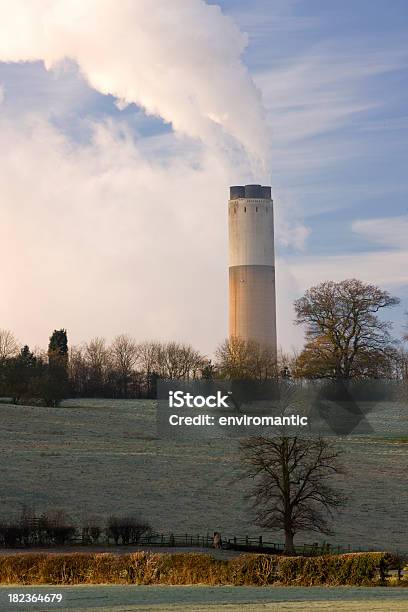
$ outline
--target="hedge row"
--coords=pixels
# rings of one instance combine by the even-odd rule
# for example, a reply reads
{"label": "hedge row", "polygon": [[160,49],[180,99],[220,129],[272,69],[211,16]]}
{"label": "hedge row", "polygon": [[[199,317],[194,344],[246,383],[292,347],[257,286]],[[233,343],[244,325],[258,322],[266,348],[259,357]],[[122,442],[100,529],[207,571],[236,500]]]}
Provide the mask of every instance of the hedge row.
{"label": "hedge row", "polygon": [[381,552],[361,553],[316,557],[289,557],[261,554],[244,554],[229,560],[218,560],[207,554],[195,553],[168,554],[164,553],[138,552],[125,555],[114,555],[110,553],[32,554],[0,555],[0,584],[7,584],[126,584],[155,584],[178,585],[204,584],[209,585],[269,585],[273,584],[288,585],[369,585],[378,583],[380,566],[383,572],[397,561],[390,554]]}

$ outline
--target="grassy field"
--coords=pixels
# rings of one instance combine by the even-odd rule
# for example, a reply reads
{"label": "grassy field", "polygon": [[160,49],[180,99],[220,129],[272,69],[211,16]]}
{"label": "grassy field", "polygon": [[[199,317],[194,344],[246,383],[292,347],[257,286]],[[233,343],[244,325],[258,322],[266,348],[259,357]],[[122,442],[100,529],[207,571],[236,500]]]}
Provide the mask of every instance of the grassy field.
{"label": "grassy field", "polygon": [[[243,483],[231,483],[234,465],[237,459],[237,441],[218,439],[192,443],[157,439],[155,423],[155,405],[154,401],[68,400],[59,408],[28,407],[0,404],[0,447],[2,471],[2,491],[0,513],[3,517],[18,513],[24,503],[39,512],[51,508],[65,508],[76,520],[81,521],[92,515],[103,517],[112,513],[119,514],[138,512],[147,517],[156,531],[204,534],[218,529],[224,535],[259,535],[260,529],[251,525],[251,515],[245,503]],[[392,438],[361,438],[340,442],[345,450],[344,462],[348,471],[343,483],[350,495],[349,502],[334,524],[335,534],[330,540],[334,543],[364,548],[408,551],[408,536],[406,526],[408,456],[406,439]],[[322,541],[317,535],[299,534],[298,542]],[[268,540],[282,541],[280,535],[266,534]]]}
{"label": "grassy field", "polygon": [[[191,612],[201,612],[208,609],[228,611],[244,608],[248,610],[270,610],[277,611],[294,610],[298,611],[333,610],[361,612],[370,611],[406,611],[408,604],[408,589],[392,588],[365,588],[341,587],[333,588],[311,587],[304,588],[300,587],[214,587],[119,586],[77,587],[57,587],[63,598],[61,605],[47,608],[42,604],[29,604],[30,609],[45,609],[72,610],[85,609],[89,611],[121,612],[135,610],[142,612],[151,612],[157,610],[187,610]],[[45,593],[54,591],[48,587],[22,588],[0,587],[0,609],[7,609],[8,593]]]}

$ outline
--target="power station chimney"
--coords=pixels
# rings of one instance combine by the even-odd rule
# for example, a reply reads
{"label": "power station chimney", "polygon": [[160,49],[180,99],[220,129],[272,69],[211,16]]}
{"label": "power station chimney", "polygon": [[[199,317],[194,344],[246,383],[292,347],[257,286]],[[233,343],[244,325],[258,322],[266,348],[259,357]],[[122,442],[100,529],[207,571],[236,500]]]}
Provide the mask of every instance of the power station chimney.
{"label": "power station chimney", "polygon": [[253,340],[272,349],[277,355],[275,276],[274,236],[273,202],[271,198],[271,187],[258,185],[230,186],[229,213],[229,336],[248,340]]}

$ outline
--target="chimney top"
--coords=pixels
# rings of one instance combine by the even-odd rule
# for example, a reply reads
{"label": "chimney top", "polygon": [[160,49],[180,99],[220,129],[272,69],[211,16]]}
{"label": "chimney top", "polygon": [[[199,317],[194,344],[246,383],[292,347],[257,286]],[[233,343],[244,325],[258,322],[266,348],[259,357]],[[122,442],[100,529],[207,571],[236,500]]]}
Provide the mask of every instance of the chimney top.
{"label": "chimney top", "polygon": [[257,184],[250,184],[252,185],[238,186],[230,186],[230,199],[246,198],[267,199],[271,199],[271,186],[264,186]]}

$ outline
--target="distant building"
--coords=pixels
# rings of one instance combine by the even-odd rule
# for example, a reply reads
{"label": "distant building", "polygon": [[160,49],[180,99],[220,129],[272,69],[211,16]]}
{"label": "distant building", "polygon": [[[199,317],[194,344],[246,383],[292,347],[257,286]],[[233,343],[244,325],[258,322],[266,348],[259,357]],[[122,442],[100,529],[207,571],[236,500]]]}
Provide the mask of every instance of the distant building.
{"label": "distant building", "polygon": [[273,202],[271,198],[271,187],[258,185],[230,186],[229,213],[229,336],[234,336],[247,340],[254,340],[263,345],[269,346],[276,354],[277,348],[276,325],[275,264],[274,245],[274,225]]}

